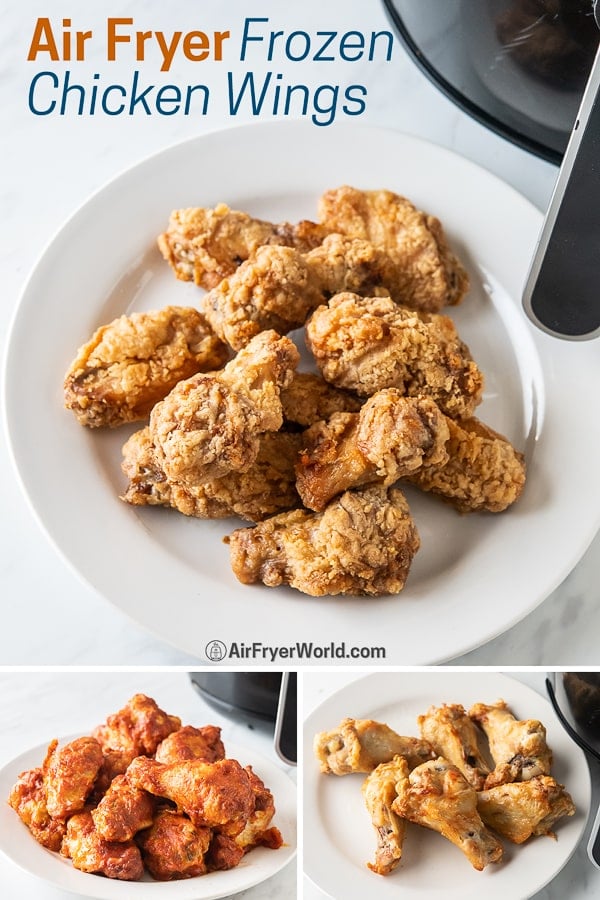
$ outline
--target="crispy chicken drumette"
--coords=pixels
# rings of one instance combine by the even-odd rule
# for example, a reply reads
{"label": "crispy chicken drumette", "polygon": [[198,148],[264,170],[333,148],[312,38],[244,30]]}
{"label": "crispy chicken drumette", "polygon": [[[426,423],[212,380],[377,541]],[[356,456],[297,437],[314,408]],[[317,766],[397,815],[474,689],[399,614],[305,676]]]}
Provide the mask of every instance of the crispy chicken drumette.
{"label": "crispy chicken drumette", "polygon": [[103,840],[121,842],[131,840],[137,832],[148,827],[152,824],[155,806],[155,800],[150,794],[131,785],[127,779],[126,775],[117,775],[113,780],[96,808],[91,811],[94,824],[97,832]]}
{"label": "crispy chicken drumette", "polygon": [[229,537],[232,567],[237,579],[246,584],[261,582],[270,587],[286,584],[313,596],[344,594],[378,595],[399,593],[404,586],[412,560],[419,546],[419,537],[404,496],[399,490],[377,486],[355,491],[347,491],[331,501],[321,514],[300,509],[274,516],[251,528],[235,530]]}
{"label": "crispy chicken drumette", "polygon": [[154,758],[160,763],[173,763],[193,759],[202,759],[208,762],[212,762],[225,757],[225,750],[221,737],[221,728],[213,725],[207,725],[199,728],[192,726],[185,726],[172,733],[158,746]]}
{"label": "crispy chicken drumette", "polygon": [[143,861],[153,878],[160,881],[175,880],[203,875],[207,872],[206,855],[211,841],[212,833],[211,829],[205,826],[195,826],[188,817],[171,809],[164,809],[159,811],[150,827],[138,836],[137,842],[141,850]]}
{"label": "crispy chicken drumette", "polygon": [[288,384],[299,361],[299,354],[292,341],[271,330],[258,335],[219,372],[199,375],[179,383],[166,398],[155,406],[150,417],[150,430],[160,466],[168,478],[190,488],[201,482],[221,477],[231,471],[248,470],[257,457],[260,446],[260,435],[267,431],[277,431],[282,423],[280,389]]}
{"label": "crispy chicken drumette", "polygon": [[452,417],[469,416],[482,398],[483,377],[466,346],[460,339],[451,319],[444,315],[420,314],[397,305],[388,297],[363,297],[350,293],[341,293],[332,298],[328,305],[318,307],[307,323],[306,333],[308,345],[324,378],[335,386],[356,391],[361,396],[368,396],[384,388],[395,387],[407,396],[427,396],[434,400],[443,412]]}
{"label": "crispy chicken drumette", "polygon": [[397,734],[387,724],[368,719],[359,719],[345,718],[336,729],[315,735],[313,745],[315,754],[320,764],[320,771],[325,774],[344,775],[354,773],[371,773],[379,764],[391,762],[396,755],[404,758],[409,768],[413,768],[434,757],[431,745],[425,740],[413,737],[407,737]]}
{"label": "crispy chicken drumette", "polygon": [[281,400],[283,411],[284,422],[290,424],[306,428],[321,420],[327,419],[335,412],[355,412],[360,409],[363,401],[350,392],[336,388],[329,384],[317,373],[301,372],[296,372],[290,384],[285,388],[281,390]]}
{"label": "crispy chicken drumette", "polygon": [[536,776],[550,774],[553,754],[546,741],[546,729],[539,720],[517,720],[504,701],[500,700],[494,705],[477,703],[469,711],[469,716],[483,728],[488,739],[491,754],[496,768],[486,777],[485,789],[510,782],[526,781]]}
{"label": "crispy chicken drumette", "polygon": [[85,811],[74,815],[68,820],[66,833],[61,848],[61,854],[71,859],[75,868],[85,872],[101,874],[109,878],[129,881],[140,880],[143,874],[143,865],[140,851],[133,841],[117,842],[102,839],[95,828],[91,812]]}
{"label": "crispy chicken drumette", "polygon": [[387,875],[396,868],[400,861],[406,829],[406,820],[397,815],[392,809],[392,805],[396,798],[396,784],[402,779],[408,777],[409,769],[407,762],[402,756],[395,756],[391,762],[381,764],[369,774],[362,787],[362,792],[376,835],[375,861],[367,863],[368,868],[380,875]]}
{"label": "crispy chicken drumette", "polygon": [[48,748],[47,754],[42,767],[47,809],[51,817],[64,818],[83,809],[87,798],[91,792],[103,762],[103,753],[99,742],[92,737],[81,737],[59,747],[56,740],[52,741]]}
{"label": "crispy chicken drumette", "polygon": [[47,807],[43,773],[41,767],[21,773],[11,790],[8,799],[9,804],[28,828],[37,842],[48,849],[56,852],[60,850],[63,838],[66,831],[66,819],[53,817],[49,813]]}
{"label": "crispy chicken drumette", "polygon": [[564,816],[572,816],[575,811],[575,806],[568,792],[550,776],[538,775],[528,781],[498,785],[480,792],[477,799],[478,811],[484,823],[502,836],[519,845],[533,835],[547,835],[554,836],[552,829],[556,822]]}
{"label": "crispy chicken drumette", "polygon": [[194,308],[169,306],[157,311],[124,315],[98,329],[87,343],[80,348],[66,375],[64,386],[66,407],[73,410],[80,423],[92,427],[107,426],[112,427],[145,418],[156,402],[164,398],[179,380],[188,378],[198,372],[205,372],[220,368],[230,356],[229,348],[214,334],[203,315]]}
{"label": "crispy chicken drumette", "polygon": [[419,716],[417,720],[422,737],[430,743],[438,756],[445,758],[459,769],[471,786],[478,790],[482,788],[490,767],[483,755],[480,743],[481,734],[461,704],[445,704],[440,707],[431,706],[425,715]]}

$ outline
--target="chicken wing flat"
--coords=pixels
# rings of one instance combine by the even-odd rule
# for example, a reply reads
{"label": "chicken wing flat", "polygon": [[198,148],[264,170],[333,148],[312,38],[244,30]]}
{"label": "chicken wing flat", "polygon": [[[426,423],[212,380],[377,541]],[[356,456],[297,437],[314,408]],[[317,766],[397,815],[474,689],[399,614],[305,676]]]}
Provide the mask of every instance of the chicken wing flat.
{"label": "chicken wing flat", "polygon": [[395,813],[413,822],[438,832],[458,847],[465,855],[474,868],[481,872],[489,863],[501,861],[503,848],[495,836],[487,830],[477,810],[477,792],[466,780],[460,771],[442,757],[429,761],[414,769],[407,778],[400,779],[396,785],[397,797],[391,806]]}
{"label": "chicken wing flat", "polygon": [[124,842],[132,839],[137,832],[148,827],[152,824],[155,806],[155,800],[150,794],[131,785],[125,775],[117,775],[113,780],[98,805],[91,813],[96,831],[103,840]]}
{"label": "chicken wing flat", "polygon": [[321,420],[327,419],[335,412],[356,412],[361,408],[362,402],[358,397],[350,392],[336,388],[329,384],[319,374],[306,372],[296,372],[291,382],[286,388],[282,389],[280,394],[283,411],[284,422],[306,428]]}
{"label": "chicken wing flat", "polygon": [[393,260],[399,273],[403,273],[401,289],[408,305],[432,312],[439,310],[443,305],[459,303],[469,288],[468,275],[459,260],[450,250],[441,224],[438,219],[419,210],[406,198],[386,190],[364,191],[345,185],[322,194],[319,205],[319,219],[330,231],[371,242],[377,249],[382,250]]}
{"label": "chicken wing flat", "polygon": [[447,419],[450,436],[446,448],[449,457],[445,463],[433,465],[426,464],[406,478],[421,489],[438,495],[462,513],[482,511],[495,512],[503,511],[520,497],[526,481],[526,465],[524,455],[515,449],[508,440],[475,417],[459,421]]}
{"label": "chicken wing flat", "polygon": [[276,224],[253,218],[244,212],[233,210],[221,203],[214,208],[189,208],[172,211],[167,231],[158,238],[159,249],[180,280],[193,281],[209,291],[231,274],[262,245],[272,243],[294,247],[303,252],[307,252],[317,246],[327,234],[327,229],[320,225],[307,221],[302,221],[294,225],[287,223]]}
{"label": "chicken wing flat", "polygon": [[65,377],[64,389],[66,407],[72,409],[80,423],[92,427],[108,426],[112,427],[147,417],[155,403],[164,398],[179,380],[188,378],[197,373],[220,368],[230,356],[230,350],[213,332],[204,316],[194,308],[169,306],[158,311],[125,315],[98,329],[87,343],[80,348]]}
{"label": "chicken wing flat", "polygon": [[413,558],[419,547],[419,537],[403,494],[397,489],[376,486],[357,491],[347,491],[330,502],[322,512],[316,513],[301,509],[274,516],[250,528],[236,530],[229,537],[232,567],[237,579],[246,584],[261,582],[270,587],[287,584],[304,593],[314,596],[345,594],[357,594],[375,596],[400,593],[405,584]]}
{"label": "chicken wing flat", "polygon": [[576,809],[571,797],[564,787],[549,776],[539,775],[528,781],[499,785],[480,792],[477,799],[478,810],[483,821],[496,832],[516,844],[521,844],[533,835],[546,835],[555,836],[552,830],[557,821],[566,816],[572,816]]}
{"label": "chicken wing flat", "polygon": [[482,735],[467,714],[463,706],[459,704],[445,704],[439,707],[432,706],[424,715],[419,716],[417,720],[420,730],[421,736],[431,744],[437,755],[446,759],[459,769],[469,784],[477,790],[481,790],[490,767],[482,752],[480,739]]}
{"label": "chicken wing flat", "polygon": [[185,726],[169,735],[157,748],[154,759],[162,763],[171,763],[180,762],[191,759],[202,759],[208,762],[212,762],[225,757],[225,750],[221,737],[221,730],[218,726],[208,725],[198,728],[191,726]]}
{"label": "chicken wing flat", "polygon": [[61,854],[71,859],[74,867],[84,872],[100,874],[112,879],[131,881],[140,880],[143,874],[143,864],[140,851],[133,841],[120,842],[103,840],[96,831],[91,812],[85,811],[76,814],[69,818],[61,849]]}
{"label": "chicken wing flat", "polygon": [[422,465],[443,464],[447,459],[446,444],[449,437],[448,420],[433,401],[427,398],[406,398],[397,389],[389,388],[377,392],[365,402],[359,413],[338,413],[310,427],[303,435],[303,447],[297,466],[297,489],[305,506],[316,511],[322,510],[332,498],[348,488],[377,483],[387,486],[417,470]]}
{"label": "chicken wing flat", "polygon": [[160,465],[168,478],[187,487],[220,477],[232,471],[245,471],[254,463],[260,447],[260,436],[263,432],[279,430],[283,421],[279,390],[288,384],[299,361],[299,353],[291,340],[271,330],[259,334],[218,373],[201,374],[180,382],[165,399],[155,406],[150,417],[150,429]]}
{"label": "chicken wing flat", "polygon": [[344,775],[354,773],[370,773],[378,766],[384,763],[389,763],[397,756],[404,758],[409,768],[413,768],[434,757],[433,749],[428,741],[418,738],[401,736],[391,729],[387,724],[368,719],[359,719],[345,718],[336,729],[316,734],[313,743],[314,753],[320,764],[320,771],[324,774]]}
{"label": "chicken wing flat", "polygon": [[396,304],[388,297],[363,298],[351,293],[341,293],[332,298],[327,306],[318,307],[308,321],[306,329],[307,343],[325,380],[339,387],[355,391],[361,396],[368,396],[384,388],[395,387],[408,396],[429,396],[450,417],[468,417],[482,398],[483,378],[467,347],[460,339],[451,319],[442,315],[418,313]]}
{"label": "chicken wing flat", "polygon": [[296,488],[295,464],[302,445],[302,436],[298,433],[268,432],[260,436],[258,455],[249,469],[243,472],[230,472],[220,478],[192,485],[169,480],[160,465],[149,427],[132,434],[123,447],[122,469],[129,481],[121,499],[136,506],[154,505],[171,507],[186,515],[206,519],[215,519],[236,516],[256,523],[267,517],[299,505],[300,501]]}
{"label": "chicken wing flat", "polygon": [[408,777],[409,769],[406,761],[402,756],[397,756],[390,762],[381,764],[369,774],[362,787],[362,792],[376,835],[377,842],[374,863],[367,862],[368,869],[380,875],[387,875],[396,868],[400,861],[406,829],[406,820],[398,816],[392,809],[392,805],[396,798],[396,785],[400,780]]}
{"label": "chicken wing flat", "polygon": [[154,879],[161,881],[176,880],[204,875],[208,871],[205,857],[211,841],[212,830],[204,826],[194,826],[188,817],[170,809],[160,810],[150,827],[138,836],[137,842],[141,850],[143,862]]}
{"label": "chicken wing flat", "polygon": [[254,810],[255,802],[248,772],[234,759],[223,759],[210,763],[197,759],[169,764],[164,764],[145,757],[137,757],[127,769],[127,777],[131,784],[150,793],[173,801],[180,811],[188,815],[195,826],[206,826],[233,837],[240,833]]}
{"label": "chicken wing flat", "polygon": [[9,804],[28,828],[37,842],[51,851],[59,852],[66,830],[66,819],[51,817],[47,808],[43,773],[41,767],[21,773],[11,790],[8,799]]}
{"label": "chicken wing flat", "polygon": [[537,720],[517,720],[504,701],[500,700],[492,706],[477,702],[469,711],[469,716],[483,728],[488,739],[491,754],[496,767],[487,777],[485,783],[486,789],[510,782],[526,781],[539,775],[549,775],[552,762],[552,752],[546,741],[546,730],[543,724]]}
{"label": "chicken wing flat", "polygon": [[245,766],[254,797],[254,808],[243,829],[234,839],[235,843],[243,849],[245,853],[257,846],[266,846],[272,849],[277,849],[283,844],[283,838],[278,828],[270,825],[275,813],[275,806],[272,792],[267,788],[262,780],[253,770],[251,766]]}
{"label": "chicken wing flat", "polygon": [[100,743],[105,755],[112,762],[112,776],[123,773],[134,758],[141,755],[153,755],[161,742],[172,732],[181,728],[181,721],[178,717],[169,715],[159,707],[155,701],[143,694],[135,694],[121,710],[107,718],[106,722],[94,729],[93,736]]}
{"label": "chicken wing flat", "polygon": [[87,798],[91,792],[103,762],[103,754],[99,742],[91,737],[80,737],[60,747],[55,739],[50,744],[42,767],[47,809],[52,817],[64,818],[83,809]]}

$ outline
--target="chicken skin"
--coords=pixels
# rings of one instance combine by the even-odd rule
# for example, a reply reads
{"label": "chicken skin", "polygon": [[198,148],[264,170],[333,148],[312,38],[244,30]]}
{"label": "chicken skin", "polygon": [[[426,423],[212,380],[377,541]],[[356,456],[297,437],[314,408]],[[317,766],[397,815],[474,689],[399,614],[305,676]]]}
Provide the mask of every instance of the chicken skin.
{"label": "chicken skin", "polygon": [[538,775],[528,781],[502,784],[480,792],[477,799],[478,812],[485,824],[502,836],[514,843],[521,844],[533,835],[544,835],[555,836],[552,830],[556,822],[565,816],[572,816],[575,811],[575,806],[568,792],[550,776]]}
{"label": "chicken skin", "polygon": [[381,764],[369,774],[362,787],[362,791],[366,806],[371,818],[377,841],[374,862],[367,863],[368,868],[379,875],[387,875],[396,868],[400,861],[406,829],[406,820],[398,816],[392,809],[392,805],[396,798],[396,785],[400,780],[408,778],[409,770],[406,760],[400,756],[395,756],[391,762]]}
{"label": "chicken skin", "polygon": [[325,380],[338,387],[356,391],[361,396],[369,396],[381,389],[395,387],[407,396],[427,396],[434,400],[443,412],[453,418],[469,416],[482,399],[483,377],[465,344],[460,340],[453,323],[446,315],[420,314],[397,305],[388,297],[363,297],[350,293],[341,293],[332,298],[327,306],[319,306],[308,321],[306,329],[307,343]]}
{"label": "chicken skin", "polygon": [[329,384],[319,374],[306,372],[296,372],[290,384],[280,392],[284,422],[305,428],[321,420],[327,419],[335,412],[357,412],[361,407],[363,401],[350,392],[336,388]]}
{"label": "chicken skin", "polygon": [[64,389],[66,408],[72,409],[80,423],[92,427],[111,427],[146,418],[155,404],[166,396],[179,380],[188,378],[197,373],[220,368],[231,354],[226,345],[216,337],[203,315],[194,308],[169,306],[154,312],[125,315],[98,329],[87,343],[80,348],[65,377]]}
{"label": "chicken skin", "polygon": [[174,763],[192,759],[202,759],[208,762],[212,762],[225,757],[225,750],[221,737],[221,728],[213,725],[207,725],[199,728],[192,726],[185,726],[169,735],[159,746],[154,757],[160,763]]}
{"label": "chicken skin", "polygon": [[74,867],[84,872],[100,874],[112,879],[131,881],[140,880],[143,874],[143,864],[140,851],[133,841],[120,842],[103,840],[96,831],[91,812],[85,811],[69,817],[65,836],[62,843],[61,854],[71,859]]}
{"label": "chicken skin", "polygon": [[406,305],[436,313],[444,304],[458,304],[469,288],[468,275],[459,260],[450,250],[441,224],[438,219],[419,210],[408,199],[386,190],[364,191],[345,185],[324,193],[319,202],[319,221],[331,231],[353,238],[367,240],[390,257],[403,277],[401,287]]}
{"label": "chicken skin", "polygon": [[132,839],[137,832],[148,827],[152,824],[155,806],[154,798],[146,792],[132,786],[127,779],[126,775],[117,775],[113,780],[98,805],[91,813],[96,830],[103,840],[124,842]]}
{"label": "chicken skin", "polygon": [[87,798],[91,792],[104,760],[101,745],[92,737],[80,737],[58,748],[57,740],[52,741],[48,748],[47,754],[42,767],[48,813],[53,817],[64,818],[83,809]]}
{"label": "chicken skin", "polygon": [[444,464],[430,465],[426,464],[406,478],[422,490],[436,494],[462,513],[485,511],[495,513],[504,511],[520,497],[526,481],[526,464],[523,454],[516,450],[507,439],[476,418],[472,417],[459,422],[447,418],[450,435],[446,448],[449,457]]}
{"label": "chicken skin", "polygon": [[214,289],[224,278],[231,276],[242,262],[247,259],[260,247],[266,244],[275,244],[293,247],[302,252],[307,252],[317,246],[327,234],[327,229],[320,225],[307,221],[302,221],[294,225],[287,223],[275,224],[254,218],[243,212],[231,209],[222,203],[213,208],[189,208],[172,211],[167,230],[158,237],[158,246],[163,256],[173,269],[177,278],[186,281],[191,281],[208,290]]}
{"label": "chicken skin", "polygon": [[432,400],[425,398],[405,398],[395,387],[379,391],[366,401],[359,413],[335,413],[326,421],[317,422],[303,434],[304,447],[297,465],[297,489],[305,506],[316,511],[321,511],[332,498],[348,488],[377,483],[388,486],[418,469],[422,465],[440,465],[447,461],[446,443],[449,437],[447,419]]}
{"label": "chicken skin", "polygon": [[235,759],[223,759],[210,763],[197,759],[169,764],[164,764],[145,757],[139,757],[132,762],[126,774],[131,784],[150,793],[173,801],[180,811],[188,815],[195,826],[206,826],[233,837],[240,833],[254,810],[255,802],[250,779],[247,772]]}
{"label": "chicken skin", "polygon": [[474,723],[467,714],[463,706],[459,704],[445,704],[440,707],[431,706],[425,715],[419,716],[417,720],[422,738],[430,743],[437,755],[446,759],[459,769],[469,784],[477,790],[481,790],[490,767],[481,750],[480,741],[481,735]]}
{"label": "chicken skin", "polygon": [[124,772],[135,757],[142,755],[153,755],[161,742],[172,732],[181,728],[181,721],[178,717],[169,715],[160,708],[153,699],[141,694],[135,694],[121,710],[107,718],[106,722],[94,729],[93,736],[100,743],[111,768],[111,777]]}
{"label": "chicken skin", "polygon": [[484,785],[486,789],[511,782],[527,781],[539,775],[549,775],[552,762],[552,752],[546,741],[546,730],[543,724],[537,720],[517,720],[503,700],[493,705],[477,703],[469,711],[469,716],[482,727],[488,739],[491,755],[496,767],[487,777]]}
{"label": "chicken skin", "polygon": [[392,806],[393,812],[413,822],[438,832],[458,847],[476,870],[482,871],[489,863],[501,861],[503,849],[496,837],[487,830],[477,810],[477,792],[466,780],[460,771],[446,760],[441,757],[416,767],[407,777],[400,779],[396,785],[397,797]]}
{"label": "chicken skin", "polygon": [[267,517],[299,505],[300,501],[296,488],[295,465],[303,442],[300,433],[268,432],[260,436],[258,455],[248,471],[230,472],[220,478],[192,485],[169,480],[160,465],[150,430],[147,426],[132,435],[123,447],[122,470],[129,480],[121,500],[136,506],[154,505],[171,507],[186,515],[204,519],[217,519],[235,516],[254,522],[261,521]]}
{"label": "chicken skin", "polygon": [[321,774],[344,775],[354,773],[370,773],[378,766],[384,763],[390,763],[397,756],[402,757],[411,769],[434,757],[433,749],[427,741],[418,738],[401,736],[394,731],[386,724],[372,720],[346,718],[332,731],[318,733],[314,739],[313,746],[315,755],[319,762]]}
{"label": "chicken skin", "polygon": [[293,342],[273,331],[265,331],[258,335],[220,371],[211,375],[201,374],[179,383],[166,398],[155,406],[150,417],[150,430],[160,465],[168,478],[188,488],[201,482],[221,477],[231,471],[245,471],[253,464],[260,448],[260,434],[269,431],[278,431],[282,423],[280,389],[289,383],[299,360],[299,354]]}
{"label": "chicken skin", "polygon": [[66,830],[66,820],[62,818],[51,817],[47,809],[46,796],[43,773],[41,767],[20,773],[17,781],[10,791],[8,802],[22,821],[26,825],[37,842],[51,851],[59,852]]}
{"label": "chicken skin", "polygon": [[244,585],[260,582],[270,587],[287,584],[304,593],[314,596],[345,594],[376,596],[399,593],[405,584],[413,558],[419,547],[419,537],[403,494],[397,489],[376,486],[357,491],[347,491],[331,501],[322,512],[316,513],[301,509],[276,515],[250,528],[236,530],[229,537],[232,570]]}
{"label": "chicken skin", "polygon": [[150,827],[138,836],[137,842],[141,850],[143,862],[154,879],[161,881],[176,880],[204,875],[207,871],[206,855],[211,841],[212,831],[207,826],[194,826],[188,817],[170,809],[162,809],[156,816]]}

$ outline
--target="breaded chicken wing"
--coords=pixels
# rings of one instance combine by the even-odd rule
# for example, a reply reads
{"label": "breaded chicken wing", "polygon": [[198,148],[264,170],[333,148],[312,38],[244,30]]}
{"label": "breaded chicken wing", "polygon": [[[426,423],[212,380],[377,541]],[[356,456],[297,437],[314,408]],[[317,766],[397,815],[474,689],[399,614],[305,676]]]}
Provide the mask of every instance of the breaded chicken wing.
{"label": "breaded chicken wing", "polygon": [[112,776],[123,773],[134,758],[141,755],[153,755],[161,742],[171,733],[181,727],[181,721],[178,717],[169,715],[161,709],[154,700],[143,694],[135,694],[120,711],[109,716],[105,723],[95,728],[93,734],[111,763]]}
{"label": "breaded chicken wing", "polygon": [[260,446],[260,435],[267,431],[277,431],[283,422],[279,390],[288,384],[299,361],[299,353],[291,340],[271,330],[259,334],[218,373],[197,375],[179,383],[166,398],[155,406],[150,417],[150,429],[160,466],[169,479],[189,488],[201,482],[221,477],[231,471],[245,471],[255,462]]}
{"label": "breaded chicken wing", "polygon": [[316,596],[343,594],[381,595],[399,593],[405,585],[412,560],[419,546],[419,537],[405,498],[399,490],[377,486],[345,492],[330,502],[321,514],[300,509],[274,516],[251,528],[235,530],[229,537],[232,567],[237,579],[246,584],[261,582],[270,587],[287,584],[304,593]]}
{"label": "breaded chicken wing", "polygon": [[395,387],[408,396],[427,396],[435,401],[443,412],[452,417],[469,416],[482,398],[483,377],[465,344],[460,340],[453,323],[447,316],[414,312],[398,305],[386,297],[363,298],[351,293],[341,293],[332,298],[327,306],[319,306],[308,321],[306,329],[307,343],[325,380],[339,387],[353,390],[361,396],[368,396],[384,388]]}
{"label": "breaded chicken wing", "polygon": [[406,198],[386,190],[364,191],[345,185],[325,192],[319,201],[319,220],[330,232],[338,232],[349,237],[367,240],[391,257],[399,273],[403,273],[402,292],[406,298],[406,304],[423,310],[436,312],[444,305],[460,303],[469,286],[468,275],[459,260],[450,250],[441,224],[438,219],[419,210]]}
{"label": "breaded chicken wing", "polygon": [[280,394],[283,411],[284,423],[290,423],[303,427],[307,427],[321,420],[327,419],[335,412],[357,412],[361,407],[363,401],[350,392],[336,388],[329,384],[319,374],[306,372],[296,372],[291,382],[286,388],[282,389]]}
{"label": "breaded chicken wing", "polygon": [[338,413],[310,427],[303,435],[304,448],[297,464],[297,489],[305,506],[318,511],[323,509],[332,497],[348,488],[375,483],[387,486],[425,465],[443,464],[447,459],[446,445],[449,435],[447,420],[433,401],[427,398],[406,398],[395,388],[380,390],[366,401],[359,413]]}
{"label": "breaded chicken wing", "polygon": [[461,421],[447,420],[450,435],[446,448],[449,460],[442,464],[430,465],[426,464],[406,478],[422,490],[437,494],[462,513],[482,511],[501,512],[517,500],[521,494],[526,480],[526,467],[524,455],[515,449],[508,440],[475,417],[471,417]]}
{"label": "breaded chicken wing", "polygon": [[396,755],[404,758],[409,768],[413,768],[434,757],[433,749],[427,741],[418,738],[401,736],[391,729],[387,724],[368,719],[359,719],[345,718],[336,729],[316,734],[313,743],[314,753],[320,764],[320,771],[324,774],[344,775],[354,773],[371,773],[379,764],[391,762]]}
{"label": "breaded chicken wing", "polygon": [[87,344],[82,346],[66,374],[64,386],[66,407],[73,410],[80,423],[92,427],[107,426],[112,427],[145,418],[156,402],[163,399],[179,380],[188,378],[198,372],[205,372],[220,368],[230,356],[230,350],[213,332],[204,316],[194,308],[169,306],[157,311],[124,315],[98,329]]}
{"label": "breaded chicken wing", "polygon": [[267,788],[262,780],[253,770],[251,766],[245,766],[254,797],[254,808],[243,829],[234,839],[235,843],[243,849],[245,853],[257,846],[266,846],[272,849],[277,849],[283,844],[283,838],[278,828],[270,825],[275,813],[274,799],[271,791]]}
{"label": "breaded chicken wing", "polygon": [[103,840],[124,842],[132,839],[137,832],[148,827],[152,824],[155,806],[155,800],[150,794],[131,785],[127,779],[126,775],[117,775],[113,780],[96,808],[91,811],[94,824],[97,832]]}
{"label": "breaded chicken wing", "polygon": [[51,817],[47,809],[46,796],[43,773],[41,767],[21,773],[11,790],[8,799],[9,804],[28,828],[36,841],[46,848],[55,852],[59,851],[66,831],[66,819]]}
{"label": "breaded chicken wing", "polygon": [[172,733],[158,746],[154,758],[160,763],[173,763],[191,759],[202,759],[208,762],[212,762],[225,757],[225,749],[221,737],[221,728],[213,725],[206,725],[199,728],[192,726],[185,726]]}
{"label": "breaded chicken wing", "polygon": [[387,875],[396,868],[400,861],[406,829],[406,820],[397,815],[392,809],[392,805],[396,798],[396,785],[400,780],[408,777],[409,769],[407,762],[402,756],[395,756],[391,762],[381,764],[370,773],[362,786],[362,792],[376,835],[377,842],[374,863],[367,862],[368,868],[379,875]]}
{"label": "breaded chicken wing", "polygon": [[486,776],[490,771],[490,765],[483,755],[481,747],[481,734],[461,704],[444,704],[439,707],[432,706],[424,715],[419,716],[417,720],[420,730],[421,736],[431,744],[437,755],[446,759],[459,769],[469,784],[478,791],[482,789]]}
{"label": "breaded chicken wing", "polygon": [[539,720],[517,720],[503,700],[499,700],[496,704],[490,705],[476,703],[469,711],[469,716],[483,728],[488,739],[490,750],[495,766],[494,770],[486,777],[485,789],[511,782],[527,781],[539,775],[549,775],[552,762],[552,750],[547,746],[545,726]]}
{"label": "breaded chicken wing", "polygon": [[211,829],[205,826],[195,826],[187,816],[170,809],[162,809],[157,815],[149,828],[138,836],[137,842],[141,850],[143,861],[153,878],[160,881],[175,880],[203,875],[208,871],[205,857],[209,847],[212,835]]}
{"label": "breaded chicken wing", "polygon": [[416,767],[407,777],[400,779],[396,785],[397,797],[391,806],[395,813],[413,822],[438,832],[458,847],[465,855],[475,869],[482,871],[489,863],[501,861],[503,848],[495,836],[487,830],[477,810],[477,792],[466,780],[460,770],[441,757]]}
{"label": "breaded chicken wing", "polygon": [[103,762],[103,753],[99,742],[92,737],[80,737],[60,747],[55,739],[50,744],[42,767],[47,809],[51,817],[64,818],[83,809],[87,798],[91,792]]}
{"label": "breaded chicken wing", "polygon": [[484,823],[502,836],[514,843],[521,844],[533,835],[548,835],[554,837],[553,827],[558,820],[565,816],[572,816],[576,809],[569,792],[551,776],[539,775],[528,781],[498,785],[480,792],[477,799],[478,811]]}
{"label": "breaded chicken wing", "polygon": [[175,210],[171,214],[167,231],[158,238],[159,249],[180,280],[192,281],[208,290],[214,288],[225,278],[231,275],[242,262],[247,259],[260,247],[266,244],[276,244],[293,247],[303,252],[307,252],[319,244],[327,233],[327,229],[320,225],[307,221],[302,221],[294,225],[287,223],[276,224],[253,218],[246,213],[231,209],[222,203],[213,208],[191,208]]}
{"label": "breaded chicken wing", "polygon": [[61,848],[61,854],[71,859],[75,868],[85,872],[101,874],[109,878],[130,881],[140,880],[143,874],[143,864],[140,851],[133,841],[120,842],[103,840],[96,831],[90,811],[84,811],[74,815],[68,820],[66,833]]}

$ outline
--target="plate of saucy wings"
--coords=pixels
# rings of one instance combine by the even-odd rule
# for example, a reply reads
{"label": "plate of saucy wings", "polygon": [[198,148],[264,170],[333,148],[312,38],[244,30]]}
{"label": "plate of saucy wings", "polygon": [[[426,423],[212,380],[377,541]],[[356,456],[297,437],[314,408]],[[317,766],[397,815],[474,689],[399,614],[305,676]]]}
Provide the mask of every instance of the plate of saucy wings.
{"label": "plate of saucy wings", "polygon": [[600,436],[598,417],[586,416],[583,386],[600,383],[600,361],[590,344],[559,342],[534,330],[520,310],[520,295],[541,222],[539,211],[493,176],[441,148],[401,134],[361,127],[317,130],[294,122],[245,127],[196,138],[143,162],[101,190],[69,222],[44,254],[25,290],[12,330],[7,368],[7,415],[13,455],[32,506],[55,545],[81,576],[128,615],[181,649],[201,656],[209,639],[287,646],[295,663],[307,662],[302,646],[344,641],[344,649],[385,646],[387,662],[437,662],[473,648],[518,621],[557,586],[584,552],[598,525],[600,475],[593,456]]}
{"label": "plate of saucy wings", "polygon": [[62,738],[29,750],[0,770],[2,836],[0,849],[20,867],[61,889],[96,898],[129,898],[155,896],[196,900],[229,896],[264,881],[284,867],[296,853],[295,786],[277,766],[242,746],[224,745],[218,725],[184,726],[179,718],[162,710],[152,698],[137,693],[119,710],[87,734]]}
{"label": "plate of saucy wings", "polygon": [[551,881],[569,860],[583,834],[589,812],[591,786],[585,754],[567,737],[547,700],[514,679],[495,673],[425,673],[377,674],[352,683],[323,702],[304,723],[304,869],[313,882],[333,897],[374,897],[480,898],[525,900]]}

